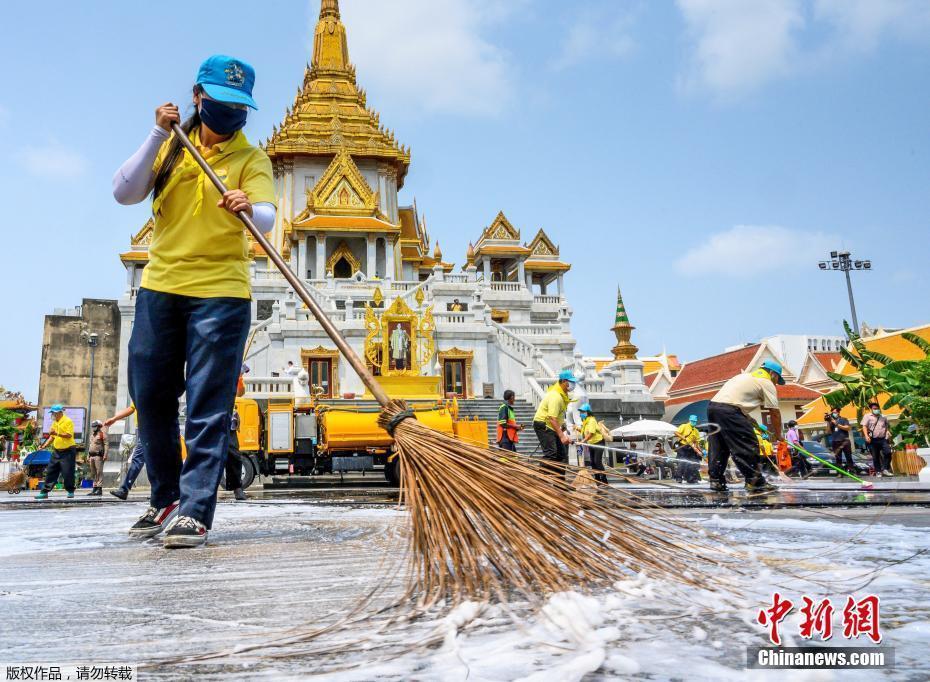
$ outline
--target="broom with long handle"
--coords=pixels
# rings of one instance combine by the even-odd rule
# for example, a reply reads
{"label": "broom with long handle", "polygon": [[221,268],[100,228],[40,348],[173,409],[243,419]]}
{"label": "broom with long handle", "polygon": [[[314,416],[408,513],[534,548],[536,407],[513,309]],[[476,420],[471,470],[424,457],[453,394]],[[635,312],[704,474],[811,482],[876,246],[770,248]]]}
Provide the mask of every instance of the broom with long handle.
{"label": "broom with long handle", "polygon": [[[404,402],[390,398],[297,277],[245,212],[236,214],[308,308],[382,408],[378,423],[393,437],[400,464],[401,498],[410,516],[410,571],[406,593],[423,607],[469,599],[506,599],[515,592],[535,602],[552,592],[611,584],[623,575],[645,573],[674,580],[690,586],[721,587],[720,579],[710,576],[733,555],[712,540],[689,529],[687,525],[656,510],[644,509],[620,494],[609,500],[579,500],[563,477],[533,462],[503,461],[491,450],[429,428],[417,421]],[[176,123],[172,130],[220,193],[227,189]]]}

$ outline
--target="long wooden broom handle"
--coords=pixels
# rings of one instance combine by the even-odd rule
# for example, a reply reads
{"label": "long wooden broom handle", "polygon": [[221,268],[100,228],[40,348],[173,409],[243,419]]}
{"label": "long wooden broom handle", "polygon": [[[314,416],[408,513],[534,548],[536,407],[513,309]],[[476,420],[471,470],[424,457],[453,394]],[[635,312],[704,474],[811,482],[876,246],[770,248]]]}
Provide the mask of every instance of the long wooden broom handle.
{"label": "long wooden broom handle", "polygon": [[[362,361],[309,292],[304,284],[290,268],[245,211],[239,211],[237,214],[255,240],[264,250],[268,256],[309,309],[325,331],[377,401],[383,408],[388,405],[390,398]],[[226,192],[227,188],[192,143],[178,124],[174,122],[172,129],[177,137],[221,194]]]}

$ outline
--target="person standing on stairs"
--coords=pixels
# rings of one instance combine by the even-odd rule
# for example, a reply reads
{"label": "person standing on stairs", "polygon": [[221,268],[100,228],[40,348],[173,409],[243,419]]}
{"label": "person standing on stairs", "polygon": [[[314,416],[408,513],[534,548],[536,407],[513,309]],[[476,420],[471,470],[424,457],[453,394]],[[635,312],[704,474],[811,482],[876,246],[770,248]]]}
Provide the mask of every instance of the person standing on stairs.
{"label": "person standing on stairs", "polygon": [[515,401],[515,394],[513,390],[508,389],[504,391],[503,398],[504,402],[500,406],[498,414],[497,434],[496,441],[499,448],[509,450],[513,452],[517,451],[518,434],[524,427],[517,422],[515,412],[513,408]]}

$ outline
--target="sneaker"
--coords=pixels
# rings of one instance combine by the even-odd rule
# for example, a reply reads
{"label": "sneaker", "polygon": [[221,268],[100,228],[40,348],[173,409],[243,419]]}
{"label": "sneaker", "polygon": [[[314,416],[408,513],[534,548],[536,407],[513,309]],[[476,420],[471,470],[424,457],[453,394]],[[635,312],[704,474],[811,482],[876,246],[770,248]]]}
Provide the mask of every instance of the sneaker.
{"label": "sneaker", "polygon": [[97,487],[94,492],[93,495],[98,496],[102,496],[102,487]]}
{"label": "sneaker", "polygon": [[48,498],[48,492],[46,491],[41,491],[36,495],[35,499],[38,500],[44,500]]}
{"label": "sneaker", "polygon": [[164,548],[191,548],[205,545],[208,531],[202,522],[188,516],[177,516],[167,527],[164,542]]}
{"label": "sneaker", "polygon": [[883,476],[889,477],[893,477],[894,475],[894,473],[888,470],[885,470],[882,472]]}
{"label": "sneaker", "polygon": [[745,484],[745,491],[750,494],[769,493],[778,492],[778,487],[766,481],[762,480],[752,484],[748,483]]}
{"label": "sneaker", "polygon": [[728,488],[725,481],[710,481],[710,488],[711,492],[727,492]]}
{"label": "sneaker", "polygon": [[156,536],[164,530],[166,524],[177,512],[179,505],[179,501],[175,501],[166,507],[161,509],[150,507],[142,517],[130,528],[129,532],[130,536],[138,538],[148,538]]}
{"label": "sneaker", "polygon": [[121,500],[126,500],[128,496],[128,491],[122,488],[117,488],[119,489],[109,491],[111,495],[116,497]]}
{"label": "sneaker", "polygon": [[73,491],[68,491],[66,497],[69,499],[73,499],[75,494],[74,493]]}
{"label": "sneaker", "polygon": [[97,495],[97,488],[93,488],[90,492],[86,493],[86,496],[93,496]]}
{"label": "sneaker", "polygon": [[244,491],[242,488],[235,488],[234,494],[235,500],[240,501],[244,501],[248,499],[248,495]]}

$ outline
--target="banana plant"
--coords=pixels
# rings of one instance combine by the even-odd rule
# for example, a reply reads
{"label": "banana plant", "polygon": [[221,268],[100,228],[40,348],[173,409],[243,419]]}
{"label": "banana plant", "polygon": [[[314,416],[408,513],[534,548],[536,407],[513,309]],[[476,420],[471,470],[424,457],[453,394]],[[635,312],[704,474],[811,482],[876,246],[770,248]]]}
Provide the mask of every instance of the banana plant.
{"label": "banana plant", "polygon": [[844,327],[849,343],[848,347],[841,349],[840,353],[846,362],[856,370],[855,374],[849,375],[827,372],[830,378],[840,384],[840,388],[825,395],[824,399],[831,408],[839,409],[852,404],[856,410],[856,420],[860,422],[868,403],[880,394],[886,393],[887,381],[882,372],[883,368],[894,363],[894,359],[888,356],[868,349],[857,333],[844,320]]}

